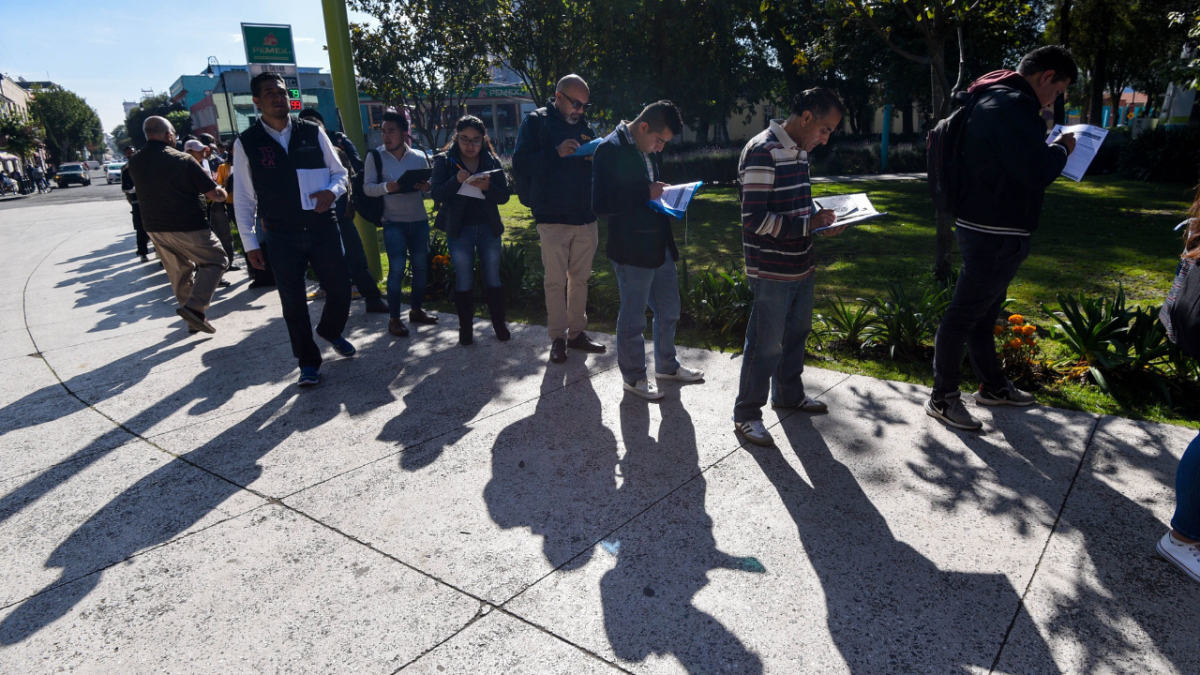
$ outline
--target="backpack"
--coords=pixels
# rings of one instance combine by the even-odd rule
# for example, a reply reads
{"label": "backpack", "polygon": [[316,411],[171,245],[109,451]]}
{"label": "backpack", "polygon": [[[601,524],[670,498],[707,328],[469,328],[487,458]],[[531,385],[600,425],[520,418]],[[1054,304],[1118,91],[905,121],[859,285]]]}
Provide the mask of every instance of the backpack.
{"label": "backpack", "polygon": [[[518,172],[514,170],[513,175],[513,187],[521,204],[532,209],[533,203],[531,193],[533,177],[528,171]],[[542,114],[536,110],[528,114],[527,119],[528,123],[538,123],[537,135],[539,146],[537,150],[543,152],[550,142],[549,133]]]}
{"label": "backpack", "polygon": [[[353,208],[355,213],[362,216],[366,220],[373,223],[377,226],[381,226],[384,209],[384,197],[374,197],[367,195],[363,188],[365,179],[365,170],[352,175],[351,181],[354,198]],[[376,169],[377,176],[382,176],[382,162],[378,149],[370,149],[367,160],[373,162]]]}
{"label": "backpack", "polygon": [[967,92],[959,92],[953,95],[953,101],[960,106],[930,131],[927,138],[927,160],[928,182],[935,209],[946,214],[955,215],[963,187],[963,150],[965,143],[967,123],[974,107],[985,93],[997,88],[1007,88],[1002,82],[1016,73],[1010,71],[995,71],[976,80]]}
{"label": "backpack", "polygon": [[1184,260],[1168,294],[1159,316],[1171,341],[1176,343],[1185,354],[1194,359],[1200,359],[1200,275],[1195,261]]}

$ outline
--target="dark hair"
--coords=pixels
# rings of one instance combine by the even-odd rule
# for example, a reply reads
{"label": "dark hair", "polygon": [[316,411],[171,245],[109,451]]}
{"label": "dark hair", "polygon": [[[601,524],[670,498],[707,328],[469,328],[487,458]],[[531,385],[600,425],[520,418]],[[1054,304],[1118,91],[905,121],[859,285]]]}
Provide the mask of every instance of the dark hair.
{"label": "dark hair", "polygon": [[261,86],[268,81],[277,81],[280,85],[286,89],[286,84],[282,76],[276,73],[264,72],[252,78],[250,82],[250,86],[253,97],[260,97],[260,90]]}
{"label": "dark hair", "polygon": [[324,124],[323,116],[315,108],[306,108],[296,115],[300,119],[314,119]]}
{"label": "dark hair", "polygon": [[1059,45],[1050,45],[1035,49],[1023,57],[1017,69],[1018,73],[1023,76],[1028,76],[1047,71],[1055,71],[1054,81],[1058,82],[1066,79],[1073,84],[1078,78],[1078,67],[1070,50],[1066,47]]}
{"label": "dark hair", "polygon": [[483,137],[482,146],[482,150],[492,154],[493,149],[485,126],[480,118],[471,115],[467,115],[462,117],[456,122],[454,135],[443,149],[443,151],[457,153],[457,144],[459,132],[469,128],[477,130]]}
{"label": "dark hair", "polygon": [[197,139],[201,142],[206,145],[212,145],[215,141],[214,137],[210,134],[206,133],[201,133],[197,135]]}
{"label": "dark hair", "polygon": [[392,110],[387,110],[382,116],[381,123],[391,122],[395,123],[401,132],[407,132],[410,127],[407,117],[402,113]]}
{"label": "dark hair", "polygon": [[836,93],[829,89],[819,87],[806,90],[796,95],[792,100],[790,112],[795,115],[801,115],[806,111],[811,112],[814,118],[820,119],[835,111],[840,115],[846,114],[844,105]]}
{"label": "dark hair", "polygon": [[683,130],[682,118],[677,107],[670,100],[660,100],[646,106],[637,118],[638,122],[647,122],[649,131],[654,132],[669,129],[674,136],[679,136]]}
{"label": "dark hair", "polygon": [[1198,186],[1196,196],[1188,212],[1190,220],[1185,232],[1184,238],[1185,250],[1182,257],[1193,261],[1200,260],[1200,188]]}

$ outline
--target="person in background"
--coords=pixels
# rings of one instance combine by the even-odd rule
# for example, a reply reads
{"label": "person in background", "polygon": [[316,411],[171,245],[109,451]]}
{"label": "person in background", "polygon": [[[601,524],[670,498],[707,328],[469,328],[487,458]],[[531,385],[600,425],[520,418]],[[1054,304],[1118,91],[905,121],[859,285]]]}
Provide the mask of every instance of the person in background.
{"label": "person in background", "polygon": [[604,353],[606,348],[586,335],[588,284],[599,239],[597,221],[591,205],[592,159],[572,156],[579,146],[594,139],[597,135],[584,116],[591,96],[588,86],[579,75],[567,75],[558,82],[554,97],[546,106],[528,114],[520,127],[513,157],[513,171],[528,187],[527,201],[537,225],[545,274],[544,285],[549,337],[551,341],[550,362],[559,363],[566,361],[568,348],[587,353]]}
{"label": "person in background", "polygon": [[137,196],[143,224],[167,273],[179,304],[177,312],[188,324],[192,332],[216,332],[206,316],[212,298],[228,263],[222,248],[209,227],[205,199],[224,201],[226,194],[192,156],[175,150],[175,131],[170,122],[163,117],[151,116],[142,125],[148,143],[128,163],[129,171]]}
{"label": "person in background", "polygon": [[[816,209],[811,194],[808,154],[828,141],[829,136],[841,123],[845,108],[836,93],[818,87],[794,96],[788,119],[774,120],[745,146],[738,164],[745,264],[748,283],[755,297],[748,325],[733,416],[735,429],[755,445],[770,446],[774,444],[762,421],[762,409],[770,396],[772,407],[825,413],[827,405],[805,394],[803,379],[806,340],[812,330],[815,268],[813,245],[814,230],[831,226],[836,218],[832,211]],[[819,232],[819,236],[830,236],[844,231],[844,227]]]}
{"label": "person in background", "polygon": [[[1182,456],[1176,475],[1176,509],[1170,524],[1171,528],[1158,542],[1156,548],[1161,556],[1178,567],[1194,581],[1200,582],[1200,434],[1189,445]],[[1184,237],[1185,247],[1182,257],[1181,271],[1186,268],[1189,277],[1200,273],[1196,266],[1200,261],[1200,190],[1199,188],[1189,212],[1190,220]],[[1200,345],[1189,345],[1187,351],[1194,353],[1200,350]]]}
{"label": "person in background", "polygon": [[431,185],[433,201],[441,205],[436,216],[436,227],[447,234],[450,255],[455,271],[455,304],[459,322],[459,345],[472,345],[472,321],[474,313],[473,269],[477,253],[484,284],[483,290],[496,336],[502,342],[512,337],[506,325],[505,293],[501,282],[499,266],[502,249],[501,236],[504,229],[498,206],[507,202],[510,197],[507,179],[486,135],[486,129],[479,118],[467,115],[457,121],[455,134],[442,153],[434,157]]}
{"label": "person in background", "polygon": [[[213,202],[208,204],[208,215],[210,227],[220,242],[225,251],[229,266],[226,271],[236,271],[241,269],[234,264],[234,252],[230,222],[223,205]],[[210,161],[211,149],[204,145],[197,139],[185,141],[184,151],[190,155],[216,180],[216,176]]]}
{"label": "person in background", "polygon": [[[346,167],[356,173],[360,173],[364,170],[363,161],[356,146],[345,134],[340,131],[329,132],[326,127],[326,132],[332,144],[337,148],[343,151],[349,158],[350,164]],[[307,108],[298,114],[298,117],[319,123],[325,128],[325,120],[319,111],[313,108]]]}
{"label": "person in background", "polygon": [[148,262],[149,248],[148,249],[149,238],[143,227],[137,196],[132,179],[129,173],[129,162],[136,152],[131,145],[126,147],[122,150],[126,159],[126,164],[121,170],[121,181],[122,189],[131,207],[131,212],[135,234],[137,254],[142,262]]}
{"label": "person in background", "polygon": [[34,185],[39,193],[49,193],[49,188],[45,179],[44,172],[40,165],[35,163],[27,167],[28,173]]}
{"label": "person in background", "polygon": [[1012,280],[1030,252],[1031,236],[1038,226],[1045,190],[1060,175],[1076,143],[1073,134],[1065,134],[1046,142],[1046,127],[1040,111],[1051,105],[1076,79],[1079,71],[1070,50],[1053,44],[1033,50],[1022,58],[1017,71],[995,71],[977,79],[967,90],[982,93],[970,113],[962,143],[960,199],[955,211],[957,242],[963,261],[952,299],[935,336],[934,387],[925,407],[927,414],[954,428],[976,431],[983,425],[967,411],[960,398],[961,368],[965,349],[980,386],[973,396],[979,406],[1029,406],[1036,402],[1033,395],[1017,388],[1002,372],[996,353],[993,331]]}
{"label": "person in background", "polygon": [[656,379],[695,382],[703,379],[704,372],[681,365],[676,357],[674,339],[681,309],[676,262],[679,256],[671,228],[670,217],[647,204],[661,197],[667,185],[660,180],[660,152],[670,140],[682,132],[682,120],[678,109],[668,100],[649,104],[632,122],[622,122],[596,149],[593,170],[592,205],[595,215],[607,217],[608,233],[606,253],[615,271],[620,295],[620,307],[617,324],[617,359],[625,390],[645,399],[656,400],[664,396],[647,376],[644,334],[646,306],[654,312],[653,337]]}
{"label": "person in background", "polygon": [[[300,366],[299,386],[306,387],[318,384],[322,355],[314,340],[306,296],[306,270],[310,264],[328,290],[316,334],[329,342],[339,355],[349,358],[358,352],[343,335],[350,307],[350,276],[333,207],[338,197],[347,192],[347,170],[336,157],[335,150],[319,124],[291,118],[288,90],[279,74],[263,73],[251,79],[252,97],[262,116],[235,143],[235,209],[238,222],[250,224],[258,213],[270,241],[273,270],[293,352]],[[259,270],[265,267],[258,239],[250,226],[238,229],[249,261]]]}
{"label": "person in background", "polygon": [[[351,279],[360,296],[365,300],[367,313],[387,313],[389,309],[370,270],[361,237],[349,211],[349,190],[339,198],[334,209],[339,225],[339,232],[342,239],[345,257],[349,267]],[[355,162],[357,149],[353,157],[330,138],[339,157],[339,161],[349,170],[349,180],[362,169],[362,161]],[[325,130],[323,119],[315,109],[309,108],[298,113],[298,118],[318,124]],[[353,144],[346,138],[346,144],[353,150]]]}
{"label": "person in background", "polygon": [[398,181],[407,171],[431,168],[425,154],[411,148],[408,144],[409,123],[407,117],[397,112],[389,111],[384,113],[381,126],[383,144],[369,153],[365,166],[363,190],[367,196],[384,198],[382,226],[389,267],[387,282],[388,304],[390,312],[389,332],[399,338],[410,334],[401,317],[401,286],[408,260],[412,266],[412,277],[409,319],[413,324],[437,324],[438,318],[421,310],[426,288],[430,229],[424,200],[431,188],[430,181],[415,182],[412,191],[401,193]]}

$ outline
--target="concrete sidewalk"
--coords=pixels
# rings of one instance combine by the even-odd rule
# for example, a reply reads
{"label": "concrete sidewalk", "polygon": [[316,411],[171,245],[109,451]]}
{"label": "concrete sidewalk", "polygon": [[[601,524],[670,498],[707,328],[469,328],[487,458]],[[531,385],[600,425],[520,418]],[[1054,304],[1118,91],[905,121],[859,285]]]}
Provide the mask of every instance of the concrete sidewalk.
{"label": "concrete sidewalk", "polygon": [[681,360],[709,373],[702,385],[663,384],[667,397],[657,405],[623,395],[613,353],[549,368],[544,327],[517,326],[511,343],[498,344],[480,320],[472,348],[457,347],[454,317],[398,340],[355,302],[349,332],[361,356],[341,361],[328,350],[321,386],[301,392],[275,294],[247,290],[245,274],[235,272],[210,312],[217,334],[188,337],[158,265],[137,263],[126,205],[113,202],[13,209],[0,222],[10,273],[0,298],[0,519],[0,672],[7,673],[603,673],[1200,673],[1193,583],[1153,554],[1173,510],[1174,470],[1193,430],[1047,408],[981,412],[984,434],[954,433],[923,415],[924,388],[812,369],[805,383],[831,405],[828,416],[766,412],[778,449],[742,447],[728,422],[740,363],[728,355],[684,348]]}

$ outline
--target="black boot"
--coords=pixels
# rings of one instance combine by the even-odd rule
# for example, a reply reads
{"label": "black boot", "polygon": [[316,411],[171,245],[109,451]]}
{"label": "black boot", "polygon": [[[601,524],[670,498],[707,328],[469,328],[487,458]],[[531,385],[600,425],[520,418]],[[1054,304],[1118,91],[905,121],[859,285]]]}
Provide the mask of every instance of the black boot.
{"label": "black boot", "polygon": [[500,341],[507,341],[511,338],[511,334],[505,323],[505,293],[503,287],[494,287],[492,288],[485,288],[485,297],[488,304],[490,317],[497,337]]}
{"label": "black boot", "polygon": [[472,289],[468,291],[456,291],[454,295],[454,300],[459,321],[459,345],[471,345],[473,341],[472,328],[472,323],[474,312],[474,293]]}

